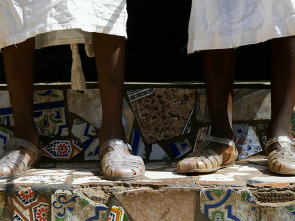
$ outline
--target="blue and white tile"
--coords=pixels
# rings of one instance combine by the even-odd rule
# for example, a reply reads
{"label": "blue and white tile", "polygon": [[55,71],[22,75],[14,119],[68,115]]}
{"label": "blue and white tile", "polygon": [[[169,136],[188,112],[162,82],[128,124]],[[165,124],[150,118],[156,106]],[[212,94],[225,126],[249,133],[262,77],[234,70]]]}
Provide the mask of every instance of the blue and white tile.
{"label": "blue and white tile", "polygon": [[52,220],[55,221],[61,220],[65,221],[84,220],[102,220],[105,214],[107,207],[102,204],[97,204],[93,202],[89,199],[74,191],[70,191],[66,190],[66,191],[59,190],[51,197],[52,207],[51,205]]}
{"label": "blue and white tile", "polygon": [[0,123],[1,125],[5,125],[14,126],[14,120],[12,112],[10,100],[8,91],[4,90],[5,91],[0,91],[0,101],[1,99],[0,106]]}
{"label": "blue and white tile", "polygon": [[59,136],[65,136],[69,135],[68,127],[66,122],[65,109],[65,104],[64,100],[63,91],[59,90],[40,90],[34,92],[34,110],[33,114],[35,123],[39,134],[50,137]]}
{"label": "blue and white tile", "polygon": [[51,141],[48,145],[44,147],[44,151],[43,155],[48,156],[46,157],[52,158],[58,160],[68,160],[72,158],[81,152],[82,152],[82,148],[79,143],[75,140],[68,139],[70,140],[55,140]]}
{"label": "blue and white tile", "polygon": [[144,159],[146,159],[146,156],[145,145],[137,129],[135,129],[134,128],[133,133],[131,144],[132,152],[135,155],[140,156]]}
{"label": "blue and white tile", "polygon": [[173,153],[175,158],[178,158],[186,154],[190,151],[192,150],[192,148],[190,142],[186,139],[172,143],[169,143],[168,145],[170,149],[171,149]]}
{"label": "blue and white tile", "polygon": [[96,139],[88,140],[83,144],[85,149],[84,161],[85,160],[98,160],[99,148],[100,147],[99,144],[99,140],[97,137]]}
{"label": "blue and white tile", "polygon": [[80,119],[75,119],[73,124],[72,129],[71,131],[74,136],[78,141],[78,142],[83,143],[87,140],[91,138],[97,134],[97,133],[94,126]]}
{"label": "blue and white tile", "polygon": [[200,200],[201,212],[205,215],[211,220],[220,220],[224,221],[228,220],[255,221],[259,216],[259,209],[256,203],[256,198],[249,192],[245,190],[225,189],[205,189],[200,191]]}
{"label": "blue and white tile", "polygon": [[169,159],[169,157],[162,147],[157,143],[153,144],[152,145],[152,150],[149,157],[149,160],[164,160]]}
{"label": "blue and white tile", "polygon": [[254,128],[246,124],[235,124],[233,125],[234,135],[234,139],[233,139],[239,152],[239,158],[246,158],[262,151],[261,145],[260,145],[258,136],[257,136]]}
{"label": "blue and white tile", "polygon": [[13,132],[9,130],[2,127],[0,127],[0,154],[2,154],[4,150],[2,149],[5,144],[6,144],[9,139],[13,137]]}

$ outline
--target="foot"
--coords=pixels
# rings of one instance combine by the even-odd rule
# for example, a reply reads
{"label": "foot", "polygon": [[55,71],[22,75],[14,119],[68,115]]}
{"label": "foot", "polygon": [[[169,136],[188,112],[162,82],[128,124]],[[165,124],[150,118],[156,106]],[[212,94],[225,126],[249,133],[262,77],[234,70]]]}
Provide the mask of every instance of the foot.
{"label": "foot", "polygon": [[[184,159],[179,162],[177,166],[177,171],[180,173],[202,173],[215,172],[223,165],[229,164],[235,161],[238,155],[238,152],[233,141],[229,139],[225,138],[221,138],[215,137],[208,135],[204,135],[202,141],[198,147],[197,151],[190,154]],[[207,147],[213,142],[219,144],[223,144],[227,146],[230,146],[232,150],[226,160],[223,157],[224,153],[218,153],[211,148]],[[225,152],[230,152],[226,150]]]}
{"label": "foot", "polygon": [[[9,177],[14,175],[15,171],[20,171],[24,170],[26,166],[31,164],[35,159],[36,155],[35,151],[29,148],[21,146],[18,147],[18,148],[11,151],[10,154],[12,156],[20,156],[22,159],[22,161],[27,162],[26,165],[22,162],[12,162],[13,167],[8,165],[7,158],[3,157],[0,160],[0,178],[3,177]],[[35,128],[28,130],[24,128],[26,130],[19,130],[15,129],[14,133],[14,137],[16,137],[25,140],[29,142],[35,146],[39,146],[38,145],[39,136]],[[8,148],[6,151],[10,151]],[[30,131],[30,133],[27,132]]]}
{"label": "foot", "polygon": [[[207,148],[212,150],[216,152],[221,158],[222,160],[222,162],[226,162],[229,158],[234,150],[232,146],[220,143],[212,142],[210,142],[207,147]],[[233,140],[233,132],[232,130],[228,131],[222,131],[224,132],[217,131],[215,132],[212,127],[212,134],[210,134],[214,137],[221,138],[226,138],[232,140]]]}
{"label": "foot", "polygon": [[116,180],[126,180],[130,179],[137,178],[144,175],[145,169],[144,163],[141,157],[137,156],[133,156],[130,152],[129,148],[130,146],[126,144],[124,131],[123,126],[116,126],[111,127],[102,126],[99,132],[99,140],[101,144],[99,155],[101,162],[104,175],[107,179]]}
{"label": "foot", "polygon": [[132,148],[122,140],[115,139],[111,139],[102,144],[100,148],[100,154],[99,152],[103,173],[105,178],[112,180],[127,180],[137,178],[143,176],[145,172],[145,167],[142,158],[138,156],[134,156],[129,153],[129,149]]}
{"label": "foot", "polygon": [[295,143],[291,134],[291,128],[283,128],[278,126],[274,127],[275,126],[270,126],[267,132],[268,140],[266,146],[266,154],[268,158],[268,163],[269,171],[280,174],[295,175]]}
{"label": "foot", "polygon": [[[289,127],[285,129],[286,128],[281,128],[277,126],[275,127],[270,124],[269,128],[267,131],[267,136],[268,140],[274,137],[285,136],[289,137],[291,140],[293,137],[291,131],[291,126],[289,129]],[[266,148],[266,156],[270,155],[268,154],[275,150],[277,151],[281,151],[282,149],[281,145],[277,142],[274,143],[270,145]],[[291,145],[291,149],[290,147],[291,152],[295,154],[295,146],[293,145]]]}

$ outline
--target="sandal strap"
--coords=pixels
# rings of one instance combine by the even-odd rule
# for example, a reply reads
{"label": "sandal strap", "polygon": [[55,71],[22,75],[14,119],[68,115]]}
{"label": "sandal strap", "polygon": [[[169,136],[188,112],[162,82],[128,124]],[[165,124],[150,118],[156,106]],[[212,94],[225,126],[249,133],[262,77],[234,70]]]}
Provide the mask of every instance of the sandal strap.
{"label": "sandal strap", "polygon": [[205,134],[202,138],[202,140],[207,141],[205,140],[210,141],[223,144],[231,146],[234,148],[235,148],[235,142],[230,139],[224,138],[220,138]]}
{"label": "sandal strap", "polygon": [[121,149],[125,149],[127,146],[127,149],[131,151],[132,150],[130,145],[129,144],[124,142],[123,140],[119,139],[112,139],[105,141],[100,147],[100,148],[99,152],[102,153],[105,149],[109,147],[116,146],[116,148],[121,147],[123,148]]}
{"label": "sandal strap", "polygon": [[288,136],[278,136],[276,137],[271,138],[267,141],[266,146],[267,149],[271,144],[278,142],[285,142],[289,143],[293,145],[295,145],[295,141],[290,139]]}
{"label": "sandal strap", "polygon": [[33,151],[35,155],[35,160],[38,155],[40,151],[35,145],[28,141],[20,138],[14,137],[10,139],[9,139],[6,146],[5,147],[5,152],[4,154],[6,155],[13,151],[14,150],[18,149],[20,146],[23,147],[27,148]]}

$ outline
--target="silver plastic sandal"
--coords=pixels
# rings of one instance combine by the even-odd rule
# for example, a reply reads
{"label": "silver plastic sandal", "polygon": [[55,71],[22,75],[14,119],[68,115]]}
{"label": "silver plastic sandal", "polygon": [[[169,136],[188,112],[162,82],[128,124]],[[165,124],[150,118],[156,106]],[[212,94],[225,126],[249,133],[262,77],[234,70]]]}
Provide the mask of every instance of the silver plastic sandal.
{"label": "silver plastic sandal", "polygon": [[288,136],[277,136],[279,137],[274,137],[268,140],[266,144],[266,149],[272,144],[278,142],[280,145],[282,149],[280,151],[274,150],[268,154],[268,163],[269,171],[280,174],[293,175],[295,175],[295,153],[291,151],[292,144],[293,145],[295,145],[295,141],[290,139]]}
{"label": "silver plastic sandal", "polygon": [[[145,171],[145,166],[143,161],[141,157],[132,155],[126,153],[126,149],[130,151],[130,145],[125,143],[123,140],[116,139],[112,139],[107,141],[101,146],[99,151],[103,174],[106,179],[115,180],[126,180],[138,178],[144,175]],[[105,153],[101,160],[101,155],[108,147],[113,150]]]}
{"label": "silver plastic sandal", "polygon": [[[38,163],[42,155],[42,150],[39,149],[34,145],[30,142],[26,140],[14,137],[14,138],[9,139],[7,143],[3,148],[4,149],[4,153],[0,156],[0,172],[3,174],[7,174],[9,175],[0,176],[0,179],[12,179],[17,177],[23,174],[24,172],[32,167],[34,167],[36,163]],[[34,152],[35,156],[35,158],[29,162],[28,161],[24,156],[23,154],[15,153],[13,152],[19,149],[21,147],[27,148]]]}
{"label": "silver plastic sandal", "polygon": [[[238,152],[234,142],[232,140],[224,138],[219,138],[208,135],[204,135],[202,138],[202,141],[197,151],[190,154],[184,159],[178,162],[177,168],[177,172],[182,173],[205,173],[214,172],[218,170],[221,166],[232,163],[236,160],[238,156]],[[223,162],[221,157],[213,150],[206,148],[210,142],[214,142],[227,145],[232,146],[233,150],[230,156],[227,160]]]}

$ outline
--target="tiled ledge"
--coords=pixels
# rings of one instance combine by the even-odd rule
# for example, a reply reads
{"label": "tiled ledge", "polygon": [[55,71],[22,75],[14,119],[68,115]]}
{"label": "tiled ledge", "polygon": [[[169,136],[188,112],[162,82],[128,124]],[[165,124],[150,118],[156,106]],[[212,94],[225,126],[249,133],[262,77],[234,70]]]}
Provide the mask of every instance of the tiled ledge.
{"label": "tiled ledge", "polygon": [[[98,162],[84,163],[74,162],[70,163],[48,162],[42,163],[41,168],[28,170],[23,176],[10,181],[4,180],[0,181],[1,196],[1,215],[0,220],[23,220],[74,220],[183,220],[241,220],[245,221],[264,220],[283,220],[290,221],[295,219],[295,190],[294,186],[295,177],[275,175],[267,171],[266,160],[263,156],[255,156],[243,161],[239,161],[212,174],[199,175],[181,175],[176,172],[176,161],[154,161],[146,162],[147,171],[144,178],[128,181],[107,181],[102,176]],[[30,219],[43,213],[48,219]]]}

